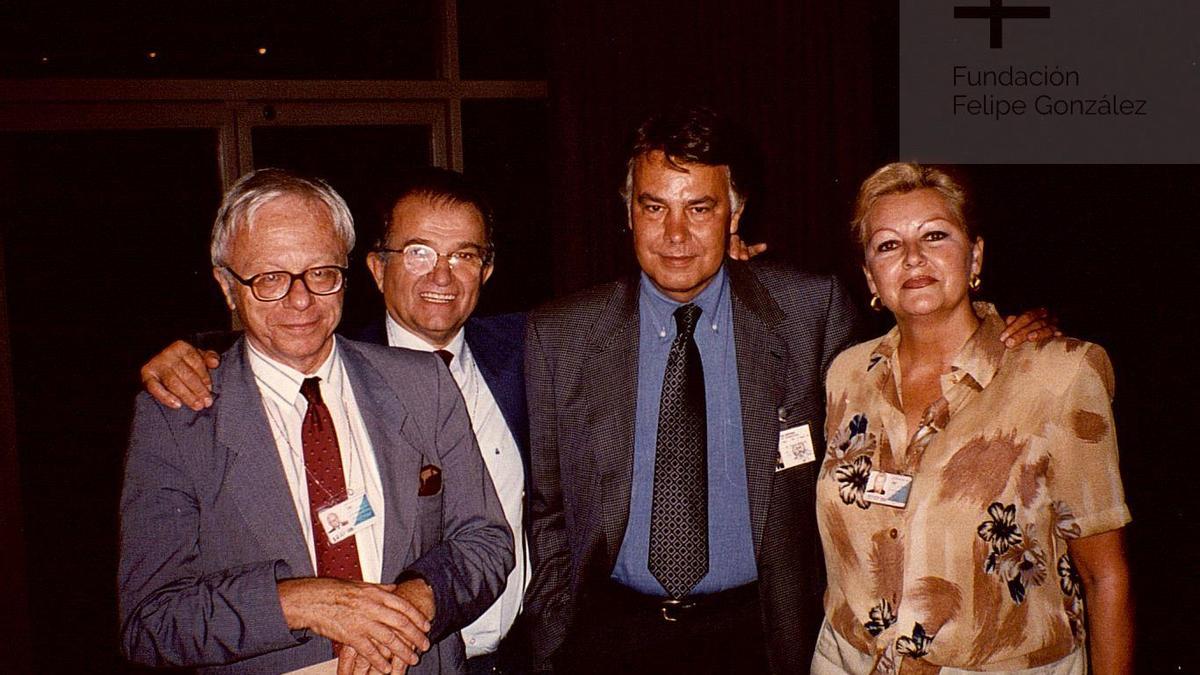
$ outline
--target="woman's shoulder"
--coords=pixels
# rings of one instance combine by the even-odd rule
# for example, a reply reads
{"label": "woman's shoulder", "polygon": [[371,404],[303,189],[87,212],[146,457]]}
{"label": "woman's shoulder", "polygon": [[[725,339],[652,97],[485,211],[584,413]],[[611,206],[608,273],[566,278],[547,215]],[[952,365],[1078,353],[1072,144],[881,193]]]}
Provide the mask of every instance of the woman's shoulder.
{"label": "woman's shoulder", "polygon": [[1080,378],[1099,377],[1111,397],[1114,387],[1114,377],[1112,365],[1107,352],[1101,345],[1076,338],[1061,336],[1038,342],[1026,343],[1013,350],[1010,360],[1020,373],[1035,377],[1044,384],[1064,391]]}

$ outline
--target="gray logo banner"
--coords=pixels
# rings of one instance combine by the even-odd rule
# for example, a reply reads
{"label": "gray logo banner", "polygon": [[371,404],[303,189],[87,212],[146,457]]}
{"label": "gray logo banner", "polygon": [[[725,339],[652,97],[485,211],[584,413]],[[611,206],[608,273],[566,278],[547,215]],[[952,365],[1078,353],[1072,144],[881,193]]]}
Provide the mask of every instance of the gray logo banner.
{"label": "gray logo banner", "polygon": [[1189,0],[900,0],[900,52],[899,57],[900,157],[940,163],[1200,163],[1200,2]]}

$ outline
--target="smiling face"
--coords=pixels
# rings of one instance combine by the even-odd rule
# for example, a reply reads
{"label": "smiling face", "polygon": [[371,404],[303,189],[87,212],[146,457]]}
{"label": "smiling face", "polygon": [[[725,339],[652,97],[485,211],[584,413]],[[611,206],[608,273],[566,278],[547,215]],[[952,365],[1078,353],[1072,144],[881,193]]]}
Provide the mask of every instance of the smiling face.
{"label": "smiling face", "polygon": [[392,223],[384,247],[399,250],[410,244],[425,244],[441,254],[433,270],[419,276],[406,268],[402,254],[372,252],[366,261],[385,300],[389,315],[401,325],[436,348],[445,347],[465,323],[476,307],[482,286],[492,274],[492,264],[481,267],[462,265],[452,269],[446,256],[457,251],[485,252],[486,248],[484,221],[478,210],[472,205],[434,200],[422,195],[411,195],[398,201],[392,212]]}
{"label": "smiling face", "polygon": [[687,163],[677,168],[670,165],[662,151],[653,151],[638,158],[633,168],[629,221],[634,237],[635,254],[642,269],[658,289],[677,302],[688,302],[698,295],[718,272],[724,259],[729,235],[736,232],[742,209],[732,205],[728,167]]}
{"label": "smiling face", "polygon": [[[336,234],[328,208],[318,201],[292,195],[284,195],[271,200],[257,209],[250,223],[239,226],[229,246],[228,267],[244,279],[266,272],[283,271],[298,273],[315,266],[345,265],[348,252]],[[274,302],[259,301],[253,295],[250,288],[229,277],[222,268],[213,268],[214,276],[222,288],[228,305],[236,312],[245,328],[247,339],[266,356],[306,374],[314,372],[329,354],[333,343],[332,334],[340,320],[344,290],[323,297],[311,294],[301,281],[294,282],[286,296]]]}
{"label": "smiling face", "polygon": [[936,190],[925,188],[901,194],[889,194],[878,199],[865,218],[864,270],[870,289],[898,319],[943,315],[970,309],[968,283],[971,275],[979,273],[982,265],[983,243],[981,238],[971,241],[951,209]]}

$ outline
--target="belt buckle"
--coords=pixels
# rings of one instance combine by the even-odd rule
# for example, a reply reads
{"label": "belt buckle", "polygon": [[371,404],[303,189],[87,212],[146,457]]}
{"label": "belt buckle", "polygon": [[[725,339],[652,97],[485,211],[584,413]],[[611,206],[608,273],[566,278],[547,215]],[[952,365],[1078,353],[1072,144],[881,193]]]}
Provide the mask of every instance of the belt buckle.
{"label": "belt buckle", "polygon": [[677,612],[682,612],[694,607],[696,602],[671,598],[663,600],[660,605],[660,612],[663,619],[668,622],[678,622],[681,615]]}

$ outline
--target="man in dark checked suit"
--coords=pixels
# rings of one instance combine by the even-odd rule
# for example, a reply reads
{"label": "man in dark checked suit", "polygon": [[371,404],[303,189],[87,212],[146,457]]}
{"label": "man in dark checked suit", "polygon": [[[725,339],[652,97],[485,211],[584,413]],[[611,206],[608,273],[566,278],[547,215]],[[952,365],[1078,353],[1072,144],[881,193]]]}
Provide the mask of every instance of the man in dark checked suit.
{"label": "man in dark checked suit", "polygon": [[561,672],[795,673],[807,670],[820,618],[823,577],[813,505],[815,462],[824,407],[823,378],[830,360],[850,343],[856,313],[837,280],[767,263],[726,261],[723,254],[744,210],[739,155],[724,120],[705,108],[692,108],[649,119],[639,128],[629,156],[625,196],[640,275],[591,288],[541,307],[528,317],[526,372],[532,451],[532,551],[535,574],[526,598],[536,665]]}

